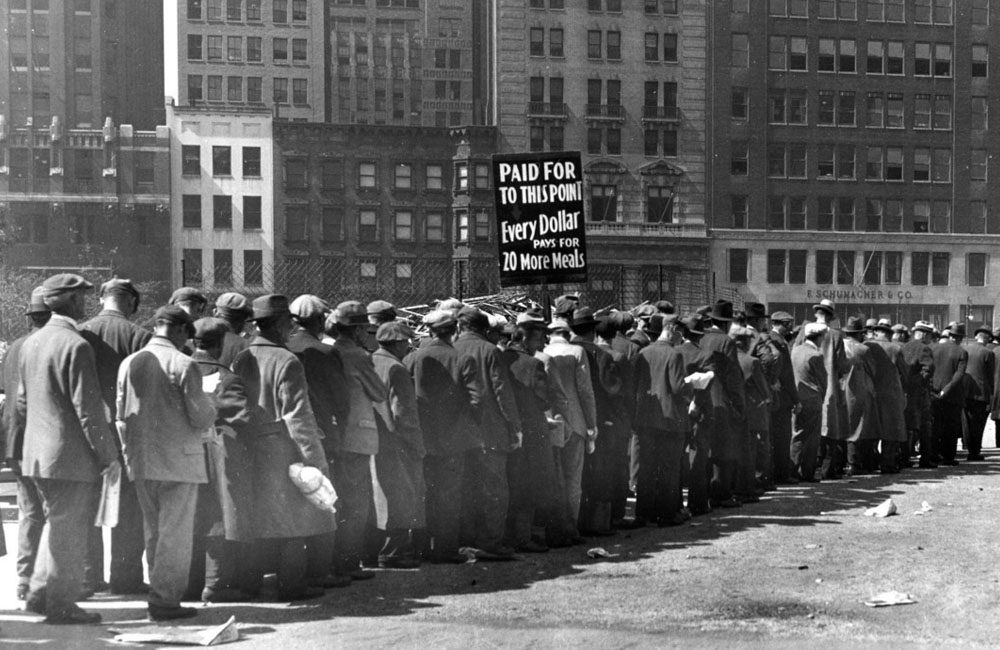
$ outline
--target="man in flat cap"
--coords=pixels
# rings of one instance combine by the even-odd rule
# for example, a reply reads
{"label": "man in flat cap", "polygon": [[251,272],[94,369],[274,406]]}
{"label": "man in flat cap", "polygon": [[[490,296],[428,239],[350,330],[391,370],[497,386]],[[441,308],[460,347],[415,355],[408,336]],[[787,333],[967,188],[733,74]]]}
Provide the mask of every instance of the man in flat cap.
{"label": "man in flat cap", "polygon": [[225,349],[226,334],[231,333],[228,324],[220,318],[201,318],[194,323],[195,350],[191,358],[196,364],[202,378],[202,388],[214,396],[217,413],[214,439],[205,443],[208,477],[208,482],[200,486],[195,527],[195,541],[188,591],[198,590],[202,602],[235,602],[249,599],[241,590],[244,583],[245,571],[252,562],[250,545],[255,536],[253,521],[253,486],[251,442],[263,423],[263,412],[257,404],[250,402],[244,381],[219,361]]}
{"label": "man in flat cap", "polygon": [[366,310],[369,322],[373,325],[378,326],[396,320],[397,314],[395,306],[384,300],[375,300],[367,305]]}
{"label": "man in flat cap", "polygon": [[21,380],[20,367],[21,350],[27,338],[46,324],[52,314],[43,302],[44,290],[40,285],[33,290],[25,313],[30,323],[29,333],[10,343],[3,357],[2,386],[7,401],[0,422],[3,438],[1,442],[5,448],[4,459],[13,472],[17,483],[17,502],[19,511],[18,528],[18,547],[16,565],[18,579],[16,592],[17,600],[25,600],[28,594],[31,577],[38,553],[45,517],[42,498],[32,479],[23,475],[21,467],[24,431],[23,424],[17,422],[15,405],[18,388]]}
{"label": "man in flat cap", "polygon": [[966,381],[967,391],[965,399],[965,413],[967,425],[963,446],[968,453],[967,461],[981,461],[985,459],[981,453],[983,433],[990,411],[994,393],[995,359],[993,352],[987,345],[991,339],[991,329],[984,324],[975,329],[973,338],[963,346],[968,354],[966,373],[970,381]]}
{"label": "man in flat cap", "polygon": [[197,289],[190,287],[181,287],[173,292],[169,300],[169,304],[178,306],[191,316],[192,321],[201,317],[207,305],[207,299],[202,292]]}
{"label": "man in flat cap", "polygon": [[433,563],[463,562],[466,558],[458,554],[462,490],[466,454],[481,445],[474,423],[479,405],[481,389],[475,363],[472,358],[457,351],[451,342],[457,331],[457,320],[452,312],[438,309],[425,314],[423,321],[431,334],[418,349],[405,358],[404,363],[413,378],[420,424],[426,452],[424,460],[424,476],[426,484],[426,515],[428,532],[433,542],[433,549],[424,556]]}
{"label": "man in flat cap", "polygon": [[[151,337],[150,332],[128,320],[138,309],[140,294],[129,279],[115,279],[104,283],[100,288],[101,312],[80,326],[86,339],[88,333],[94,335],[89,340],[94,348],[103,399],[110,412],[111,421],[115,420],[117,375],[122,360],[146,346]],[[112,594],[133,594],[145,592],[142,559],[144,548],[143,522],[135,487],[130,479],[124,476],[121,484],[118,525],[111,529],[111,543],[110,590]],[[92,563],[103,568],[104,549],[102,530],[96,527],[91,532],[90,558]],[[103,569],[96,578],[103,579]]]}
{"label": "man in flat cap", "polygon": [[143,516],[150,571],[148,610],[151,620],[168,620],[193,616],[197,610],[179,605],[186,591],[191,563],[198,485],[207,481],[203,440],[214,425],[217,411],[212,400],[202,389],[201,375],[195,362],[180,350],[188,339],[192,322],[189,315],[177,305],[168,305],[155,312],[153,337],[144,348],[126,358],[119,369],[117,388],[116,421],[130,478],[134,481]]}
{"label": "man in flat cap", "polygon": [[962,421],[966,395],[965,376],[968,363],[968,351],[960,344],[965,337],[965,324],[953,322],[949,324],[947,339],[932,347],[932,353],[934,361],[934,373],[931,384],[932,388],[931,399],[932,414],[935,448],[939,458],[938,463],[945,465],[957,465],[956,455],[957,441],[963,434],[963,425]]}
{"label": "man in flat cap", "polygon": [[41,496],[47,518],[47,525],[32,574],[27,602],[27,610],[45,614],[50,623],[98,623],[100,615],[85,612],[75,604],[81,594],[88,531],[93,523],[95,496],[103,471],[116,476],[120,471],[117,448],[105,412],[93,349],[79,333],[77,320],[84,316],[85,292],[93,286],[77,274],[57,274],[43,282],[43,302],[53,312],[50,320],[23,343],[19,361],[20,381],[17,397],[15,427],[24,427],[21,472],[32,480]]}
{"label": "man in flat cap", "polygon": [[335,521],[328,511],[321,510],[309,501],[289,477],[289,466],[299,461],[328,475],[329,465],[322,444],[322,436],[309,400],[307,381],[301,361],[284,346],[293,325],[287,297],[271,293],[253,300],[252,317],[260,333],[236,359],[232,369],[246,384],[250,402],[258,405],[264,412],[264,425],[252,442],[254,485],[253,495],[257,556],[253,569],[253,580],[247,582],[244,591],[259,592],[264,574],[276,564],[278,600],[298,600],[321,596],[323,590],[307,586],[306,539],[335,531]]}
{"label": "man in flat cap", "polygon": [[468,453],[465,471],[465,485],[463,497],[462,533],[465,544],[483,550],[482,559],[510,559],[514,551],[503,544],[509,499],[506,471],[507,453],[521,446],[523,437],[521,421],[510,385],[509,373],[498,348],[487,339],[489,320],[486,314],[474,307],[465,307],[459,313],[460,334],[455,343],[455,349],[471,357],[475,362],[481,388],[477,426],[481,447]]}
{"label": "man in flat cap", "polygon": [[[321,341],[326,315],[332,310],[327,302],[314,295],[305,294],[297,297],[290,305],[293,323],[293,328],[287,339],[286,347],[298,357],[304,368],[311,406],[323,438],[323,446],[328,460],[333,459],[341,433],[340,427],[346,424],[350,407],[344,365],[339,352],[332,346]],[[334,534],[328,534],[308,540],[309,564],[309,580],[311,585],[319,587],[335,587],[350,584],[350,578],[343,576],[339,577],[332,575],[334,552]]]}
{"label": "man in flat cap", "polygon": [[386,422],[380,414],[376,414],[379,437],[379,449],[375,459],[378,482],[385,495],[387,504],[386,537],[378,556],[379,568],[414,568],[419,566],[419,553],[414,543],[413,535],[420,536],[420,532],[426,527],[423,502],[423,461],[425,451],[413,378],[402,362],[410,350],[410,343],[415,335],[409,325],[402,321],[388,321],[379,326],[375,336],[380,348],[371,356],[375,371],[387,388],[387,412],[392,421]]}
{"label": "man in flat cap", "polygon": [[228,292],[220,295],[215,301],[214,315],[226,323],[229,330],[224,337],[222,353],[218,360],[223,365],[230,367],[238,354],[248,347],[249,343],[244,334],[246,322],[252,311],[250,304],[246,297],[239,293],[233,292]]}
{"label": "man in flat cap", "polygon": [[771,385],[773,398],[771,409],[770,437],[772,449],[772,474],[771,479],[774,484],[793,484],[798,482],[791,469],[790,450],[792,427],[792,415],[799,407],[798,396],[787,338],[790,334],[794,319],[790,313],[779,311],[771,314],[771,330],[766,333],[767,340],[773,351],[770,362],[764,364],[764,371]]}
{"label": "man in flat cap", "polygon": [[932,378],[934,374],[934,362],[931,343],[934,329],[932,324],[926,321],[917,321],[911,330],[911,339],[903,346],[902,353],[907,372],[907,378],[904,384],[906,391],[906,404],[905,417],[908,436],[908,455],[915,455],[918,444],[920,451],[919,467],[928,469],[937,467],[936,456],[934,448],[930,394]]}
{"label": "man in flat cap", "polygon": [[370,325],[365,307],[357,301],[346,301],[339,304],[333,313],[339,331],[334,347],[341,357],[344,366],[345,386],[349,400],[347,420],[340,429],[339,438],[334,446],[333,469],[333,482],[341,501],[337,514],[338,528],[334,569],[336,574],[358,580],[373,578],[375,573],[362,570],[360,563],[367,558],[366,535],[370,535],[370,514],[374,509],[371,465],[372,457],[379,452],[379,437],[373,409],[381,409],[385,416],[387,388],[376,372],[370,355],[364,347],[369,338],[368,331]]}

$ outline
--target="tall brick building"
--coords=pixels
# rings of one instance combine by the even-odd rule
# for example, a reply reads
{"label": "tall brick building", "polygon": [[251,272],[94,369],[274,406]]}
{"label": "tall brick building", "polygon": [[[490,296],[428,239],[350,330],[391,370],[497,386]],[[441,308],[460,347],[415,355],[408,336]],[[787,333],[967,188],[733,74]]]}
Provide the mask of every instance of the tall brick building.
{"label": "tall brick building", "polygon": [[800,0],[715,0],[711,50],[708,134],[710,168],[707,198],[713,241],[712,265],[718,284],[803,318],[820,298],[829,297],[843,305],[843,313],[862,313],[911,323],[921,317],[941,324],[957,318],[992,324],[997,294],[990,286],[1000,275],[1000,259],[993,250],[1000,241],[1000,198],[988,182],[999,135],[988,127],[1000,108],[990,82],[997,69],[998,32],[989,25],[1000,18],[1000,4],[991,0],[830,0],[815,2]]}

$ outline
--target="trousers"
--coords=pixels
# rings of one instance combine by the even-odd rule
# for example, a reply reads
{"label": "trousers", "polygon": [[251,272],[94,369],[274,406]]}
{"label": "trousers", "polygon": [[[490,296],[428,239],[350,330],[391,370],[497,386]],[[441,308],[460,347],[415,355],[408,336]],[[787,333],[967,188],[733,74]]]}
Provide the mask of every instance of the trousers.
{"label": "trousers", "polygon": [[792,466],[800,478],[810,481],[814,479],[821,439],[822,409],[803,406],[799,413],[793,416],[793,430],[790,448]]}
{"label": "trousers", "polygon": [[581,502],[583,492],[582,488],[583,470],[586,447],[585,437],[573,434],[567,439],[564,447],[559,449],[559,454],[565,490],[564,498],[569,516],[569,522],[574,529],[578,529]]}
{"label": "trousers", "polygon": [[198,484],[181,482],[140,479],[135,482],[138,499],[143,516],[150,581],[148,600],[151,606],[174,607],[179,606],[187,586],[192,557],[194,522],[197,502]]}
{"label": "trousers", "polygon": [[467,451],[462,493],[461,542],[486,551],[491,551],[502,546],[509,503],[509,494],[506,470],[507,453],[487,449]]}
{"label": "trousers", "polygon": [[[142,558],[144,550],[144,529],[142,512],[139,503],[135,485],[123,472],[122,474],[119,504],[119,521],[117,526],[111,529],[110,577],[109,581],[111,590],[117,593],[134,593],[143,583],[143,569]],[[88,556],[87,583],[95,584],[104,578],[104,541],[102,529],[95,527],[90,534]]]}
{"label": "trousers", "polygon": [[458,554],[462,492],[462,479],[464,472],[465,456],[461,454],[441,456],[425,456],[424,461],[424,475],[426,486],[426,515],[428,532],[432,539],[432,556],[443,557]]}
{"label": "trousers", "polygon": [[772,453],[772,462],[773,472],[772,477],[775,482],[783,482],[792,476],[792,467],[790,450],[792,433],[792,409],[782,407],[771,413],[770,438]]}
{"label": "trousers", "polygon": [[938,399],[933,399],[931,404],[932,414],[932,426],[935,448],[937,453],[941,459],[948,461],[955,460],[957,441],[962,435],[963,431],[962,420],[964,416],[963,405],[959,403],[954,403]]}
{"label": "trousers", "polygon": [[335,546],[334,570],[338,573],[349,573],[359,569],[361,560],[365,553],[367,529],[373,501],[373,492],[370,455],[344,452],[335,455],[333,465],[333,481],[339,500]]}
{"label": "trousers", "polygon": [[39,551],[39,547],[45,523],[44,505],[42,497],[37,487],[32,479],[18,474],[16,478],[17,488],[17,501],[19,510],[18,531],[18,552],[16,562],[16,568],[19,585],[29,585]]}
{"label": "trousers", "polygon": [[968,425],[963,441],[963,446],[970,455],[979,455],[982,449],[982,441],[985,428],[990,411],[988,403],[983,401],[967,400],[965,404],[965,413]]}
{"label": "trousers", "polygon": [[642,428],[638,432],[641,453],[637,489],[636,516],[650,522],[665,524],[671,523],[679,514],[683,504],[682,495],[681,475],[686,435],[682,432]]}

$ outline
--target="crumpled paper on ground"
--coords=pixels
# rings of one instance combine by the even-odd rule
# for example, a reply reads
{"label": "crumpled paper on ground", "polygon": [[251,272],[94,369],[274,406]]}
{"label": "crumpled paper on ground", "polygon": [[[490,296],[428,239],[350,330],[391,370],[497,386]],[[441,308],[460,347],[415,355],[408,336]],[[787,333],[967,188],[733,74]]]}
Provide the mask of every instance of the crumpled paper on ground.
{"label": "crumpled paper on ground", "polygon": [[207,628],[173,627],[167,626],[147,626],[124,632],[117,630],[110,630],[115,636],[114,641],[120,643],[141,643],[179,645],[211,646],[238,641],[241,636],[235,622],[235,617],[231,616],[226,623],[220,625]]}
{"label": "crumpled paper on ground", "polygon": [[610,558],[617,557],[617,554],[611,554],[605,549],[601,547],[595,547],[587,550],[587,556],[593,559],[606,559]]}
{"label": "crumpled paper on ground", "polygon": [[914,511],[912,515],[920,516],[925,515],[933,510],[933,508],[927,501],[923,501],[920,510]]}
{"label": "crumpled paper on ground", "polygon": [[917,602],[912,595],[897,591],[884,592],[872,597],[864,602],[865,605],[871,607],[883,607],[908,604],[915,604]]}
{"label": "crumpled paper on ground", "polygon": [[893,500],[889,498],[876,507],[870,508],[864,511],[865,516],[877,517],[882,518],[891,516],[897,514],[897,507]]}
{"label": "crumpled paper on ground", "polygon": [[713,371],[710,370],[705,372],[695,372],[685,377],[684,382],[691,385],[696,390],[702,390],[706,388],[715,376]]}

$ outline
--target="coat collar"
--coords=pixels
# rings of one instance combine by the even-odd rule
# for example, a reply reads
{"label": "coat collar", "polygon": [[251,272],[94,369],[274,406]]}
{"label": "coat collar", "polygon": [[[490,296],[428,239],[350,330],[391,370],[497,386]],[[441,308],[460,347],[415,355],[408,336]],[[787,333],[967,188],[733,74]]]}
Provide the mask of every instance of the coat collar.
{"label": "coat collar", "polygon": [[126,316],[121,312],[117,310],[108,308],[103,308],[96,316],[102,316],[115,318],[125,320],[127,320]]}
{"label": "coat collar", "polygon": [[178,348],[167,338],[159,335],[154,334],[147,345],[147,347],[153,347],[164,348],[179,352]]}
{"label": "coat collar", "polygon": [[258,335],[251,340],[249,344],[250,346],[273,347],[285,349],[285,346],[274,342],[262,336]]}
{"label": "coat collar", "polygon": [[71,329],[75,331],[79,331],[79,323],[74,319],[64,315],[53,313],[46,325],[58,326]]}
{"label": "coat collar", "polygon": [[191,356],[191,358],[201,366],[206,367],[211,367],[226,368],[223,364],[219,363],[218,360],[212,357],[204,350],[195,350]]}
{"label": "coat collar", "polygon": [[373,352],[372,355],[374,357],[376,356],[389,359],[398,363],[401,363],[399,359],[394,355],[385,349],[380,347],[380,348]]}

